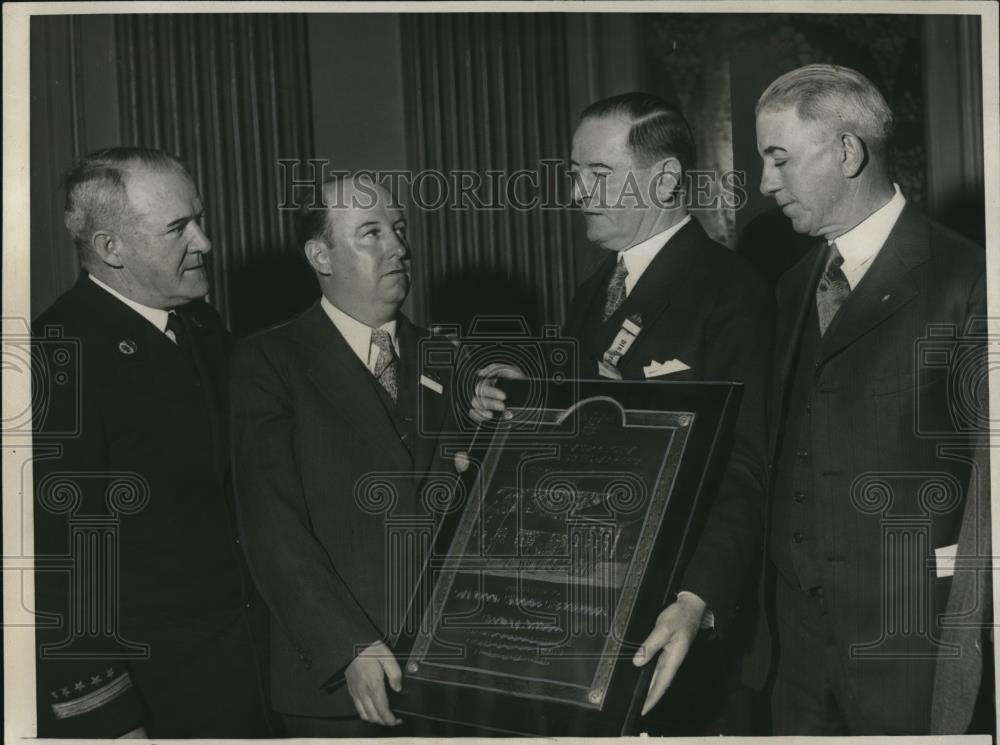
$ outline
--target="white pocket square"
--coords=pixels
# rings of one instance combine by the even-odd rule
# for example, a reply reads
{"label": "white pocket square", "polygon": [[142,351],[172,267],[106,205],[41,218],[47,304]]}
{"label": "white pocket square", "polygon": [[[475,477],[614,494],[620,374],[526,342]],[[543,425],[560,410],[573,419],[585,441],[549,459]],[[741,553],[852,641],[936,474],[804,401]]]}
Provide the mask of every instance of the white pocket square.
{"label": "white pocket square", "polygon": [[653,360],[647,365],[643,367],[644,377],[649,378],[663,376],[690,369],[690,366],[682,361],[676,359],[672,359],[661,363]]}
{"label": "white pocket square", "polygon": [[935,549],[936,561],[936,576],[940,578],[954,576],[958,545],[953,543],[953,545],[937,548]]}

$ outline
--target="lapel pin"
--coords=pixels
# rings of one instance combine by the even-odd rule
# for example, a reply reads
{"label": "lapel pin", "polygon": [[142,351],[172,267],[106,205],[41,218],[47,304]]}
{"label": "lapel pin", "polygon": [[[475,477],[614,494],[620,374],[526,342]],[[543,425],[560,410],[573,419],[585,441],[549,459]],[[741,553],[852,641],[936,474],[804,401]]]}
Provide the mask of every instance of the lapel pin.
{"label": "lapel pin", "polygon": [[886,293],[881,299],[882,302],[886,302],[887,301],[891,298],[891,294]]}
{"label": "lapel pin", "polygon": [[124,339],[119,342],[118,349],[122,354],[131,355],[135,353],[138,348],[136,343],[130,339]]}
{"label": "lapel pin", "polygon": [[202,324],[199,318],[193,315],[189,320],[192,325],[197,328],[201,328]]}

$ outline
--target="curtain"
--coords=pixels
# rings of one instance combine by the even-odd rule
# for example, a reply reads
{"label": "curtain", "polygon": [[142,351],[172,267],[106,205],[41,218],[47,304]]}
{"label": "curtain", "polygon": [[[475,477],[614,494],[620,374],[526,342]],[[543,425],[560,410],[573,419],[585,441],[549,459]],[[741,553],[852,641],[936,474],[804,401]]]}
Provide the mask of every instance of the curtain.
{"label": "curtain", "polygon": [[302,15],[198,15],[120,15],[115,20],[122,144],[161,148],[180,156],[194,177],[206,207],[206,231],[213,242],[211,300],[236,334],[283,319],[306,307],[318,294],[315,283],[295,244],[293,210],[280,208],[284,175],[279,159],[308,159],[313,144],[306,23]]}
{"label": "curtain", "polygon": [[[570,107],[566,19],[561,14],[403,14],[402,19],[403,65],[408,158],[411,173],[434,171],[453,176],[450,188],[455,187],[455,172],[460,169],[484,174],[490,170],[501,171],[501,179],[527,203],[532,192],[543,201],[545,192],[561,188],[560,200],[566,197],[568,181],[540,164],[543,159],[567,159],[576,112]],[[409,198],[415,266],[413,297],[415,317],[426,323],[468,324],[476,314],[512,314],[524,319],[533,332],[541,322],[553,323],[560,320],[575,286],[574,241],[570,215],[564,207],[517,209],[507,201],[496,209],[474,209],[467,206],[434,206],[437,185],[427,179],[424,199]],[[533,191],[526,176],[516,185],[508,180],[519,169],[538,172],[538,191]],[[498,192],[484,176],[483,201],[490,202],[490,191]]]}

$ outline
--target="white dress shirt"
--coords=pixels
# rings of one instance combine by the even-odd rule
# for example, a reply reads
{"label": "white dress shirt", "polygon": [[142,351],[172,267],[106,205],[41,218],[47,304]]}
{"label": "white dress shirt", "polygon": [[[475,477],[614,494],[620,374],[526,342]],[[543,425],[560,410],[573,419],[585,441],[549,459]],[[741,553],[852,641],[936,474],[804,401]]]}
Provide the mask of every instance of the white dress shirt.
{"label": "white dress shirt", "polygon": [[894,184],[894,195],[885,205],[877,210],[856,226],[833,241],[844,260],[841,268],[845,275],[852,291],[856,288],[884,244],[898,219],[906,203],[898,184]]}
{"label": "white dress shirt", "polygon": [[[321,306],[358,358],[368,369],[374,373],[380,350],[371,340],[372,328],[349,315],[338,308],[323,295],[321,302]],[[394,319],[378,327],[388,332],[397,355],[399,355],[399,347],[396,332],[397,321]]]}
{"label": "white dress shirt", "polygon": [[157,328],[160,332],[165,334],[171,341],[176,342],[173,332],[167,330],[169,311],[144,305],[126,297],[88,272],[89,279],[116,298],[134,310]]}
{"label": "white dress shirt", "polygon": [[624,262],[628,273],[625,280],[625,286],[626,296],[631,293],[637,282],[653,260],[672,237],[691,220],[691,215],[686,215],[681,221],[674,225],[621,252],[621,258]]}

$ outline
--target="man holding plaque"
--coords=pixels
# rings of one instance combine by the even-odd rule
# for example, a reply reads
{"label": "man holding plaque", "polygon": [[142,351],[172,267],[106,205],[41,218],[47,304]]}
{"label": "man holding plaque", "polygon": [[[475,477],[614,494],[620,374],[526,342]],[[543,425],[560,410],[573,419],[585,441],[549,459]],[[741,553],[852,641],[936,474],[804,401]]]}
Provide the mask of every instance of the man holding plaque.
{"label": "man holding plaque", "polygon": [[[674,601],[663,612],[633,661],[641,666],[658,657],[642,713],[646,714],[660,699],[677,672],[700,628],[712,627],[724,640],[730,661],[737,659],[744,625],[733,621],[753,582],[763,534],[765,436],[763,398],[770,345],[772,307],[767,288],[744,259],[711,239],[685,208],[685,175],[694,166],[695,148],[690,128],[680,112],[657,97],[633,92],[593,103],[583,112],[573,138],[571,169],[575,199],[585,218],[588,238],[609,252],[597,269],[578,289],[567,314],[564,334],[578,340],[583,378],[672,381],[739,381],[745,385],[733,450],[718,493]],[[668,712],[664,725],[668,731],[697,733],[744,727],[719,721],[722,690],[714,702],[694,700]],[[517,377],[516,371],[496,367],[484,369],[471,414],[483,421],[504,410],[504,395],[495,385],[495,377]],[[692,716],[691,706],[703,709]],[[721,678],[721,668],[711,672]]]}
{"label": "man holding plaque", "polygon": [[[417,343],[425,333],[398,312],[410,288],[411,257],[403,214],[383,188],[358,178],[330,180],[324,187],[324,208],[305,211],[299,230],[305,256],[318,278],[323,297],[301,316],[243,340],[234,355],[232,389],[234,464],[246,552],[273,619],[271,656],[273,704],[294,737],[338,737],[385,736],[402,733],[401,722],[388,705],[387,687],[400,691],[401,669],[390,649],[395,630],[392,609],[405,608],[413,587],[405,585],[415,566],[390,563],[388,533],[391,516],[411,516],[419,510],[419,485],[433,458],[435,442],[416,423],[442,420],[446,409],[444,386],[418,370]],[[436,410],[417,417],[417,385],[431,389],[422,404]]]}
{"label": "man holding plaque", "polygon": [[769,401],[773,426],[769,556],[774,569],[778,662],[772,706],[776,735],[929,734],[935,668],[952,662],[959,648],[942,643],[942,619],[950,590],[972,457],[970,445],[987,420],[974,406],[985,393],[985,267],[983,250],[920,215],[890,178],[887,148],[893,116],[879,90],[859,72],[834,65],[810,65],[782,75],[766,89],[757,103],[757,144],[763,163],[760,191],[776,199],[797,232],[815,237],[817,243],[779,282],[774,384]]}

